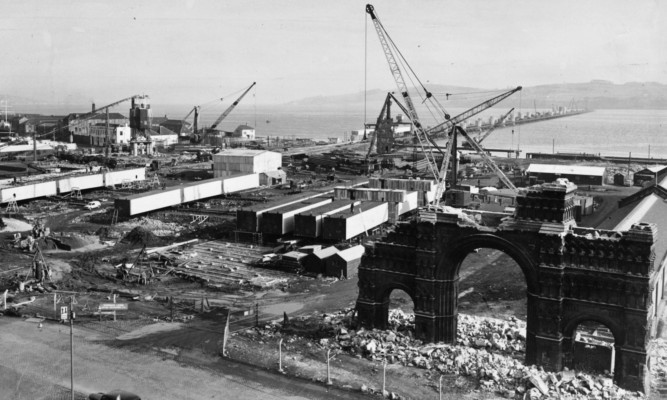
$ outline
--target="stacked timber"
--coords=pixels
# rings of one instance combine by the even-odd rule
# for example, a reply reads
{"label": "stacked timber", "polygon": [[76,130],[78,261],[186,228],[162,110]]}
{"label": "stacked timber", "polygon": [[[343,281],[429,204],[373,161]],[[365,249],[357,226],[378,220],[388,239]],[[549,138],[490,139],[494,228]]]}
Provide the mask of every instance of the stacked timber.
{"label": "stacked timber", "polygon": [[405,200],[406,191],[402,190],[367,188],[336,187],[334,190],[334,198],[337,200],[343,199],[367,201],[373,201],[404,202]]}
{"label": "stacked timber", "polygon": [[418,206],[424,206],[434,201],[435,197],[436,187],[435,182],[431,180],[407,179],[374,178],[373,178],[370,178],[368,185],[370,188],[412,191],[418,191]]}
{"label": "stacked timber", "polygon": [[283,270],[291,272],[301,272],[303,269],[302,260],[309,254],[296,251],[292,251],[282,255],[278,267]]}

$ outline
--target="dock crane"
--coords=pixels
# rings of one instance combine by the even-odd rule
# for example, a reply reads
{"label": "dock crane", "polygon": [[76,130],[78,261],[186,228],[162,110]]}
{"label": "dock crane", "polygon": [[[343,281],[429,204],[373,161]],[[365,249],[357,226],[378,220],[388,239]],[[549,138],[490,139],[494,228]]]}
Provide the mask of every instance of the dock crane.
{"label": "dock crane", "polygon": [[256,82],[253,82],[239,97],[239,98],[232,103],[216,120],[209,129],[204,132],[200,137],[196,130],[193,134],[191,141],[197,143],[201,143],[206,136],[211,132],[215,130],[220,123],[230,114],[239,103],[246,95],[256,84]]}
{"label": "dock crane", "polygon": [[[384,52],[392,75],[406,105],[405,107],[392,96],[415,127],[415,134],[422,152],[425,156],[430,170],[436,181],[435,205],[436,209],[445,191],[447,171],[452,153],[456,151],[452,138],[457,132],[455,125],[469,118],[498,103],[522,88],[518,87],[484,102],[452,118],[430,92],[422,84],[421,86],[425,93],[424,100],[436,106],[446,121],[427,131],[421,123],[403,76],[399,63],[395,58],[393,48],[401,58],[401,65],[407,65],[409,70],[414,73],[387,33],[384,27],[378,18],[372,5],[367,3],[366,11],[370,16]],[[446,142],[444,146],[437,145],[432,137],[440,133],[444,133],[446,137]],[[443,154],[443,162],[438,170],[437,161],[433,152],[434,148]]]}

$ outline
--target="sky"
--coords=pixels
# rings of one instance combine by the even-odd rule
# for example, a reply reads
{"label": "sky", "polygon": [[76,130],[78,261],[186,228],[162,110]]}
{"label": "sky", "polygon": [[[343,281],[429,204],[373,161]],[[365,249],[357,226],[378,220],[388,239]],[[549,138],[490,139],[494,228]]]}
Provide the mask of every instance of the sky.
{"label": "sky", "polygon": [[[264,0],[156,1],[96,0],[76,1],[4,0],[0,14],[3,60],[0,67],[0,96],[9,95],[55,104],[108,104],[136,94],[148,94],[154,104],[202,104],[240,91],[256,81],[253,97],[258,104],[280,104],[308,97],[356,93],[368,89],[391,89],[395,87],[375,30],[365,11],[365,1]],[[583,82],[601,78],[616,83],[652,81],[667,84],[667,2],[659,0],[433,0],[385,0],[372,2],[384,27],[423,82],[491,89],[545,84]]]}

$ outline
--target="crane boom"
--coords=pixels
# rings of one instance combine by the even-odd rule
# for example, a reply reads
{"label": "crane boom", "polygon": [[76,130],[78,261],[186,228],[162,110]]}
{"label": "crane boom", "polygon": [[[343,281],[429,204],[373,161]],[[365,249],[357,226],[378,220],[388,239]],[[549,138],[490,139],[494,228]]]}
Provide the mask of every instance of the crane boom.
{"label": "crane boom", "polygon": [[[99,111],[106,110],[121,103],[126,101],[131,100],[136,97],[138,97],[141,95],[134,95],[129,97],[128,97],[102,107],[97,107],[91,112],[83,115],[78,119],[81,121],[85,121],[92,118],[96,116]],[[55,128],[48,132],[39,135],[35,135],[35,138],[55,134],[57,131],[63,129],[59,127],[60,128]]]}
{"label": "crane boom", "polygon": [[453,134],[460,133],[467,141],[477,152],[484,160],[489,167],[496,173],[499,178],[507,187],[515,192],[518,192],[518,190],[515,186],[496,164],[493,160],[479,144],[478,142],[471,138],[465,130],[461,126],[455,126],[457,132]]}
{"label": "crane boom", "polygon": [[[374,8],[371,4],[366,4],[366,11],[370,16],[381,44],[392,75],[399,91],[407,107],[403,110],[415,127],[415,135],[427,160],[429,168],[436,182],[440,182],[436,160],[434,155],[430,147],[424,148],[424,142],[428,141],[428,137],[424,128],[421,123],[399,65],[395,58],[384,28],[382,24],[375,13]],[[430,98],[430,92],[426,95]]]}
{"label": "crane boom", "polygon": [[476,106],[462,113],[451,118],[451,119],[444,122],[431,128],[427,132],[431,135],[436,135],[445,132],[455,125],[478,114],[483,111],[497,104],[513,94],[523,89],[519,86],[515,88],[483,102]]}
{"label": "crane boom", "polygon": [[495,123],[490,129],[485,132],[478,138],[477,143],[481,144],[492,132],[502,124],[504,123],[504,122],[514,110],[514,108],[511,108],[508,112]]}
{"label": "crane boom", "polygon": [[245,96],[251,89],[255,86],[256,82],[253,82],[252,85],[245,90],[238,99],[223,112],[213,124],[212,123],[211,129],[215,129],[231,112]]}

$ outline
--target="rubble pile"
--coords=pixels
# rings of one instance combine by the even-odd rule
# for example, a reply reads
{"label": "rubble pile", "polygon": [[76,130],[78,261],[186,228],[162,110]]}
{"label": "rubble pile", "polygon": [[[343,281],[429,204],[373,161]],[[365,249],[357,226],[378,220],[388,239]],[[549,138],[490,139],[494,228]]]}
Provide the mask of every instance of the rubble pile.
{"label": "rubble pile", "polygon": [[[539,367],[524,365],[526,332],[525,322],[514,319],[507,321],[459,314],[456,345],[442,344],[426,344],[414,338],[414,315],[404,313],[400,310],[390,310],[388,330],[353,329],[353,309],[348,309],[338,313],[301,317],[299,322],[311,323],[320,332],[332,332],[333,337],[318,339],[321,347],[339,350],[375,361],[382,361],[386,359],[387,363],[426,369],[441,374],[455,374],[477,379],[482,390],[499,393],[506,398],[539,399],[643,399],[643,394],[636,392],[628,392],[614,384],[611,376],[590,374],[574,371],[548,372]],[[282,330],[281,324],[277,321],[259,331],[265,336],[281,335],[291,329]]]}
{"label": "rubble pile", "polygon": [[176,223],[168,223],[155,219],[143,217],[138,220],[135,220],[119,224],[115,227],[118,229],[132,229],[138,227],[151,231],[156,236],[172,236],[184,229],[182,226]]}

